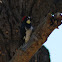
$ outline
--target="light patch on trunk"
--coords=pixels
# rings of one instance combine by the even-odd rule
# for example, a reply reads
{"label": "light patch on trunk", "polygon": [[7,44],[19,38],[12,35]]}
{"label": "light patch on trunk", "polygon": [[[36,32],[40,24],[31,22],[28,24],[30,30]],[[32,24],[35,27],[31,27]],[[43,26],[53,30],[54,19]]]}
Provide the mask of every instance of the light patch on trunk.
{"label": "light patch on trunk", "polygon": [[3,2],[0,0],[0,4],[1,3]]}

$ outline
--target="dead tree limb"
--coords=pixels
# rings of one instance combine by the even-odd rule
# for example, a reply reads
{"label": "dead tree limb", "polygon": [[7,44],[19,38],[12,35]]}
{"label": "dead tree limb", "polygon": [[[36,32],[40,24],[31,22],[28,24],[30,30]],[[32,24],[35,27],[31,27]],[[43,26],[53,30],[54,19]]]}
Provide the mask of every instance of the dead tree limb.
{"label": "dead tree limb", "polygon": [[[51,14],[48,14],[47,17],[46,16],[42,23],[40,23],[35,31],[32,35],[28,43],[19,48],[18,50],[10,62],[29,62],[29,61],[31,58],[35,53],[47,39],[48,37],[54,29],[58,27],[61,23],[62,22],[59,20],[57,25],[56,20],[52,26],[51,24],[51,20],[50,22]],[[57,20],[57,15],[56,18]],[[60,17],[60,19],[61,19],[61,18]]]}

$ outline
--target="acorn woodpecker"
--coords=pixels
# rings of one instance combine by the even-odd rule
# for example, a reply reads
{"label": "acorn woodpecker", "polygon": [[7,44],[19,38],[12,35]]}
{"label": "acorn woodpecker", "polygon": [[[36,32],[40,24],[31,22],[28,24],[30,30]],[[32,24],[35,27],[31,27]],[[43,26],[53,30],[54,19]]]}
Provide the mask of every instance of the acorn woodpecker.
{"label": "acorn woodpecker", "polygon": [[20,33],[22,42],[22,46],[25,42],[26,44],[29,40],[33,29],[31,22],[31,18],[28,16],[29,17],[25,16],[22,18],[22,23],[20,29]]}
{"label": "acorn woodpecker", "polygon": [[[62,19],[62,13],[59,13],[59,12],[55,14],[54,13],[50,15],[53,17],[50,18],[51,22],[51,25],[53,25],[56,20],[57,22],[57,26],[60,19],[61,21]],[[62,20],[61,23],[62,25]]]}

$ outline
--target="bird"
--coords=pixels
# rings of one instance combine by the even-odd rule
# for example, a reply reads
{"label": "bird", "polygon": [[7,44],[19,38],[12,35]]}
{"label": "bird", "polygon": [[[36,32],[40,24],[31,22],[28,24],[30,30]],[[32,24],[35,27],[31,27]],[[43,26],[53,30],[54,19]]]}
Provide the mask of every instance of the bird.
{"label": "bird", "polygon": [[29,16],[25,16],[22,18],[20,30],[21,39],[22,41],[21,40],[22,45],[28,42],[32,33],[33,29],[33,27],[31,21],[31,17]]}
{"label": "bird", "polygon": [[[58,24],[58,23],[61,19],[62,21],[62,13],[56,12],[58,13],[52,14],[51,15],[51,19],[50,17],[51,25],[53,25],[56,21],[57,26]],[[62,22],[61,23],[62,25]]]}

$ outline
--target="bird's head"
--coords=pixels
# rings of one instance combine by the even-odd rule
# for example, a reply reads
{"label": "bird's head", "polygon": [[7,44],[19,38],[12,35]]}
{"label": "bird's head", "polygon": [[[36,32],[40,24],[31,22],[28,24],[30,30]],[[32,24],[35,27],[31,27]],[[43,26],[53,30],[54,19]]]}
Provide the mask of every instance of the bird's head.
{"label": "bird's head", "polygon": [[62,20],[62,13],[59,13],[59,12],[55,14],[57,19],[60,20]]}
{"label": "bird's head", "polygon": [[23,17],[21,22],[26,22],[24,23],[30,24],[31,22],[31,17],[29,16],[25,16]]}
{"label": "bird's head", "polygon": [[26,22],[28,24],[32,23],[31,22],[31,20],[30,16],[28,16]]}

